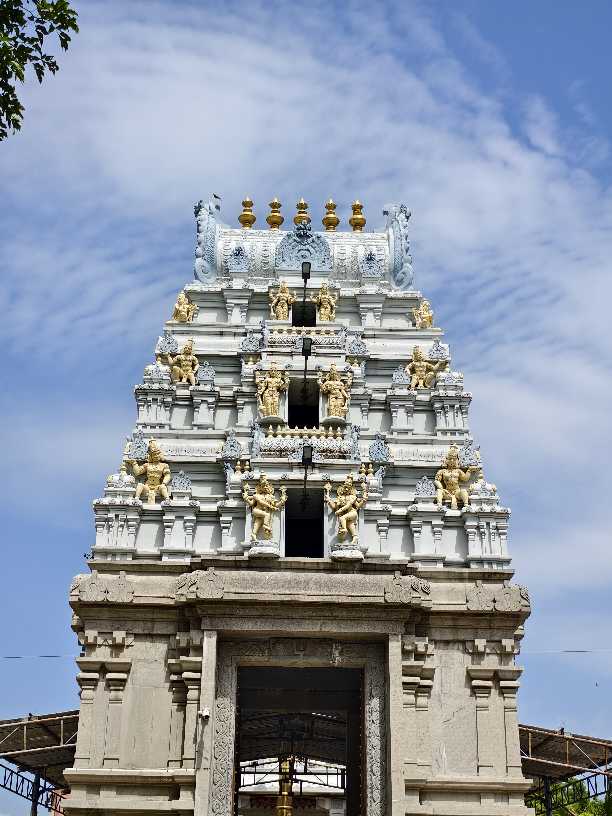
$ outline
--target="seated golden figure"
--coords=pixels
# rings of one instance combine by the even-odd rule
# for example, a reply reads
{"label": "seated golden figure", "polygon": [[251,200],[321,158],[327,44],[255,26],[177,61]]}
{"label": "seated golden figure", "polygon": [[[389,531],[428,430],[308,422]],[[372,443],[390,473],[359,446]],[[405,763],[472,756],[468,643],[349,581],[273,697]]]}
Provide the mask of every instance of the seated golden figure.
{"label": "seated golden figure", "polygon": [[434,315],[430,303],[427,299],[423,299],[419,307],[412,310],[413,318],[417,329],[425,329],[433,327],[433,323]]}
{"label": "seated golden figure", "polygon": [[352,476],[348,475],[343,484],[337,488],[335,501],[331,497],[331,483],[327,482],[324,487],[324,495],[326,503],[335,514],[338,521],[337,535],[341,541],[345,536],[350,535],[352,544],[358,544],[358,531],[357,527],[358,517],[358,511],[367,503],[368,495],[366,483],[363,481],[360,498],[357,494]]}
{"label": "seated golden figure", "polygon": [[279,371],[276,364],[273,362],[270,368],[267,372],[257,372],[256,376],[257,394],[258,406],[262,417],[280,417],[280,393],[288,389],[289,383],[289,378],[286,373]]}
{"label": "seated golden figure", "polygon": [[196,385],[196,373],[199,368],[199,363],[197,358],[193,353],[193,341],[189,340],[184,346],[180,353],[173,357],[170,354],[166,355],[166,362],[170,369],[171,379],[173,383],[180,383]]}
{"label": "seated golden figure", "polygon": [[335,311],[338,297],[329,291],[328,283],[323,282],[318,294],[309,298],[316,306],[319,320],[323,322],[335,321]]}
{"label": "seated golden figure", "polygon": [[136,488],[136,499],[140,499],[141,494],[146,493],[146,503],[155,504],[157,493],[164,499],[170,498],[167,486],[171,478],[169,466],[162,459],[162,453],[156,442],[151,439],[148,446],[147,461],[140,465],[135,460],[127,459],[125,464],[130,466],[135,476],[145,475],[145,482],[138,482]]}
{"label": "seated golden figure", "polygon": [[275,499],[275,492],[266,475],[262,474],[257,482],[254,494],[250,494],[248,481],[243,486],[242,498],[251,509],[252,518],[251,541],[256,542],[260,537],[264,540],[270,540],[272,536],[272,520],[273,514],[282,508],[285,504],[287,496],[285,486],[281,487],[279,500]]}
{"label": "seated golden figure", "polygon": [[191,322],[194,316],[197,307],[191,303],[184,292],[180,292],[175,303],[172,319],[178,322],[184,323]]}
{"label": "seated golden figure", "polygon": [[289,310],[297,298],[289,291],[286,281],[281,281],[277,292],[270,291],[269,295],[271,318],[277,320],[281,320],[285,321],[289,319]]}
{"label": "seated golden figure", "polygon": [[414,346],[412,359],[405,367],[406,372],[411,375],[410,389],[414,389],[431,388],[434,383],[436,373],[447,367],[447,361],[443,360],[433,363],[426,360],[420,346]]}
{"label": "seated golden figure", "polygon": [[318,381],[321,393],[327,396],[327,417],[346,419],[350,401],[350,390],[352,383],[352,374],[350,373],[343,378],[338,371],[336,365],[332,364],[328,373],[324,375],[320,372],[318,376]]}
{"label": "seated golden figure", "polygon": [[458,509],[459,501],[463,507],[469,506],[469,499],[468,490],[459,485],[468,482],[474,473],[480,472],[480,468],[476,466],[471,466],[464,470],[460,466],[458,449],[453,445],[449,450],[443,462],[442,468],[437,471],[434,482],[436,489],[436,502],[441,508],[445,502],[450,503],[451,509]]}

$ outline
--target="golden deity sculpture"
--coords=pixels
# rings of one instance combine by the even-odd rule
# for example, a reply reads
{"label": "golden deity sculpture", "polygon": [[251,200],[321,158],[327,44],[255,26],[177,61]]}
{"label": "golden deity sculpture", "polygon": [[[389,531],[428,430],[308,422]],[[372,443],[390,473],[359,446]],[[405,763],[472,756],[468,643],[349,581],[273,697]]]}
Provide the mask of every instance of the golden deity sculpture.
{"label": "golden deity sculpture", "polygon": [[187,323],[192,321],[197,307],[192,303],[189,300],[184,292],[180,292],[177,298],[173,311],[172,320],[183,323]]}
{"label": "golden deity sculpture", "polygon": [[348,475],[342,485],[338,486],[335,500],[331,498],[331,483],[327,482],[324,487],[324,497],[327,504],[337,517],[338,523],[337,535],[340,540],[344,539],[348,534],[351,538],[351,544],[358,544],[358,532],[357,528],[358,512],[365,504],[368,498],[367,486],[364,480],[361,487],[361,496],[358,496],[352,475]]}
{"label": "golden deity sculpture", "polygon": [[296,299],[289,289],[286,281],[280,281],[279,288],[276,292],[270,291],[269,295],[271,316],[272,319],[285,321],[289,319],[289,308],[295,303]]}
{"label": "golden deity sculpture", "polygon": [[169,494],[167,486],[171,478],[171,474],[168,464],[162,460],[162,453],[157,443],[152,438],[148,445],[147,461],[140,465],[134,459],[127,459],[125,464],[131,467],[133,473],[136,477],[144,475],[145,481],[137,483],[135,496],[137,500],[145,492],[147,504],[155,504],[157,493],[163,499],[169,499]]}
{"label": "golden deity sculpture", "polygon": [[349,373],[342,377],[338,371],[336,365],[332,364],[328,373],[324,375],[323,373],[319,372],[318,381],[321,393],[327,397],[327,418],[335,418],[346,419],[350,401],[350,389],[352,384],[353,374]]}
{"label": "golden deity sculpture", "polygon": [[188,340],[182,349],[180,353],[173,357],[169,354],[166,355],[166,363],[170,368],[171,379],[173,383],[180,383],[196,385],[196,373],[199,367],[199,363],[197,358],[193,353],[193,340]]}
{"label": "golden deity sculpture", "polygon": [[412,315],[417,329],[423,329],[432,328],[434,316],[430,303],[427,299],[423,299],[419,307],[412,310]]}
{"label": "golden deity sculpture", "polygon": [[338,297],[329,291],[328,284],[324,281],[321,285],[318,295],[309,297],[309,300],[315,303],[317,310],[319,320],[323,322],[330,322],[335,320],[335,311]]}
{"label": "golden deity sculpture", "polygon": [[432,363],[425,359],[422,348],[416,345],[413,350],[412,360],[406,365],[405,369],[406,373],[411,374],[410,389],[429,388],[433,385],[436,373],[447,366],[447,361],[441,360],[435,363]]}
{"label": "golden deity sculpture", "polygon": [[453,445],[449,450],[442,464],[442,468],[437,471],[434,482],[436,489],[436,502],[441,508],[445,502],[450,503],[451,509],[457,510],[459,501],[464,508],[469,505],[468,490],[460,485],[468,482],[474,473],[480,472],[480,466],[470,466],[465,470],[460,467],[459,454],[457,447]]}
{"label": "golden deity sculpture", "polygon": [[270,540],[272,536],[272,515],[285,505],[287,497],[286,489],[283,485],[280,490],[280,498],[276,499],[275,492],[266,475],[262,473],[256,485],[254,494],[250,493],[249,483],[245,482],[243,487],[242,498],[251,509],[252,520],[251,541],[256,542],[260,537],[264,540]]}
{"label": "golden deity sculpture", "polygon": [[256,372],[257,399],[260,412],[263,417],[272,417],[276,418],[280,417],[280,396],[281,392],[286,391],[289,385],[289,378],[287,374],[278,370],[276,363],[272,363],[268,371],[260,372]]}

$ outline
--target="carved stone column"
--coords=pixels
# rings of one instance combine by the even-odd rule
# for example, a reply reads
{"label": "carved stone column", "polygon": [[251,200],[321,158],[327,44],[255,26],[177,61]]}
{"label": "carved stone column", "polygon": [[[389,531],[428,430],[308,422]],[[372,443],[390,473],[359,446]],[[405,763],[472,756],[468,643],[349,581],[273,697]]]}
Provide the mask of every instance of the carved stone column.
{"label": "carved stone column", "polygon": [[186,688],[180,673],[170,675],[171,701],[170,730],[169,740],[168,763],[168,768],[177,768],[181,767],[182,763],[185,717]]}
{"label": "carved stone column", "polygon": [[404,725],[406,736],[403,747],[404,755],[404,779],[419,779],[431,773],[431,740],[429,716],[429,702],[433,686],[435,667],[431,664],[433,649],[426,639],[407,635],[402,638],[402,674]]}
{"label": "carved stone column", "polygon": [[478,774],[484,776],[493,776],[495,772],[495,767],[494,763],[497,733],[492,720],[490,709],[490,698],[493,685],[494,669],[477,666],[468,666],[467,670],[471,681],[472,690],[476,699],[477,754]]}
{"label": "carved stone column", "polygon": [[517,712],[517,693],[520,685],[519,678],[523,670],[519,667],[498,668],[496,672],[499,682],[500,690],[503,696],[506,755],[506,772],[508,776],[522,778],[522,770]]}
{"label": "carved stone column", "polygon": [[201,676],[201,659],[195,658],[181,658],[181,664],[183,668],[182,677],[187,690],[185,712],[185,723],[183,749],[183,767],[190,768],[195,768],[196,748],[197,714],[199,705]]}
{"label": "carved stone column", "polygon": [[94,729],[94,699],[100,676],[101,661],[96,668],[89,660],[87,664],[87,671],[81,671],[76,677],[79,688],[80,701],[79,722],[75,754],[74,767],[79,768],[91,767],[91,748]]}
{"label": "carved stone column", "polygon": [[106,681],[109,691],[109,695],[106,722],[103,767],[119,767],[123,695],[130,667],[130,661],[122,661],[110,660],[105,662],[107,668]]}
{"label": "carved stone column", "polygon": [[217,664],[217,632],[204,630],[202,644],[201,681],[198,728],[198,750],[196,768],[195,813],[206,813],[210,796],[212,761],[213,763],[213,746],[214,728],[213,713],[215,709],[216,678]]}

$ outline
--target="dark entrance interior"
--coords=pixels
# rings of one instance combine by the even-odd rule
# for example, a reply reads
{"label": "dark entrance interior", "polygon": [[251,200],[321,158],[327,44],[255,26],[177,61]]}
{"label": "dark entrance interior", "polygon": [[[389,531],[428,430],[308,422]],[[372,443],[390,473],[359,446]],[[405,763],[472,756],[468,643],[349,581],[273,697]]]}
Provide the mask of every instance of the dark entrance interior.
{"label": "dark entrance interior", "polygon": [[316,307],[315,303],[307,301],[303,303],[301,300],[295,302],[292,307],[292,325],[298,327],[312,327],[316,326]]}
{"label": "dark entrance interior", "polygon": [[325,795],[325,785],[329,787],[329,795],[346,797],[346,816],[362,815],[363,761],[364,748],[362,732],[363,713],[362,670],[341,668],[266,668],[242,667],[238,670],[238,685],[236,735],[236,773],[238,789],[241,795],[250,794],[253,807],[274,807],[278,787],[270,786],[283,780],[281,769],[284,761],[286,771],[290,766],[291,788],[294,808],[313,808],[315,795]]}
{"label": "dark entrance interior", "polygon": [[288,425],[292,428],[319,428],[319,389],[316,381],[307,379],[304,387],[304,379],[292,379],[289,384],[288,395]]}
{"label": "dark entrance interior", "polygon": [[285,509],[285,557],[305,557],[320,558],[324,557],[324,534],[323,491],[319,489],[307,489],[306,494],[306,502],[304,502],[304,490],[293,489],[288,491]]}

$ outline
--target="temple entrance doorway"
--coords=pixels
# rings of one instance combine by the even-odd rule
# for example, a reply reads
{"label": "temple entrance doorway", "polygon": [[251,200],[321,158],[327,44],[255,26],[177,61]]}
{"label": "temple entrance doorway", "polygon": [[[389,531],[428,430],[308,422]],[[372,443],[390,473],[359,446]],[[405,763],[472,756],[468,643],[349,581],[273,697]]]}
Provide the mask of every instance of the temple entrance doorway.
{"label": "temple entrance doorway", "polygon": [[308,814],[312,816],[360,816],[365,813],[363,788],[365,780],[363,723],[364,717],[362,669],[330,668],[238,667],[235,757],[235,814],[246,816],[275,813]]}

